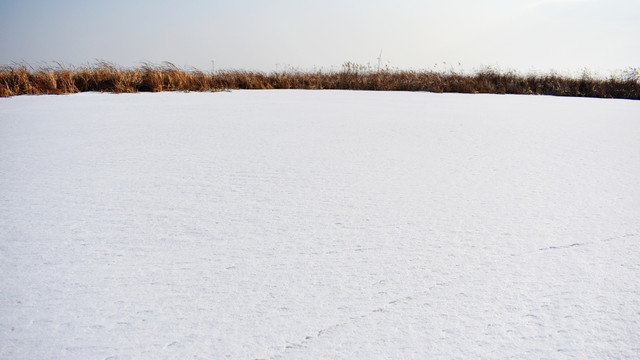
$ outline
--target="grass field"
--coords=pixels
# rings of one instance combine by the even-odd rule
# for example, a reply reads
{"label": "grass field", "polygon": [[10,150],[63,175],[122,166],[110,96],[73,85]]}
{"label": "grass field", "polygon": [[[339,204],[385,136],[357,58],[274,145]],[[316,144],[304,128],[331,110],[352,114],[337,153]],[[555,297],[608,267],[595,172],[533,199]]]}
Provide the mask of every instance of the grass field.
{"label": "grass field", "polygon": [[401,70],[376,70],[352,63],[345,63],[339,71],[322,72],[286,71],[269,73],[235,70],[218,72],[214,74],[193,70],[185,70],[168,63],[157,65],[146,64],[137,68],[125,68],[106,62],[100,62],[93,65],[77,68],[69,68],[64,66],[37,68],[29,68],[23,65],[0,67],[0,97],[30,94],[65,94],[90,91],[121,93],[175,91],[216,91],[226,89],[334,89],[357,90],[414,91],[469,93],[526,94],[608,98],[640,99],[640,82],[637,69],[631,68],[622,75],[605,78],[592,77],[586,73],[577,77],[565,76],[552,73],[523,75],[513,71],[503,72],[490,68],[471,74],[448,72]]}

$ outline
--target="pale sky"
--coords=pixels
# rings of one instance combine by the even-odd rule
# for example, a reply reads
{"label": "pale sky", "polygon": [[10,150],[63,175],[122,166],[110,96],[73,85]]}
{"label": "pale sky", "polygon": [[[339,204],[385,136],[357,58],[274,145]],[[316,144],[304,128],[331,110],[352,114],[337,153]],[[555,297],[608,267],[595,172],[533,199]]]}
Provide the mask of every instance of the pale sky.
{"label": "pale sky", "polygon": [[313,0],[229,0],[225,1],[183,0],[117,0],[101,1],[79,0],[0,0],[0,64],[27,62],[34,65],[56,61],[72,65],[84,65],[103,59],[124,66],[136,66],[145,61],[155,63],[166,61],[207,71],[211,71],[211,60],[215,59],[216,69],[239,69],[269,72],[286,66],[302,70],[337,69],[346,61],[375,65],[382,48],[382,63],[392,68],[422,70],[428,69],[472,71],[483,66],[492,66],[503,70],[577,72],[585,68],[595,72],[606,73],[629,67],[640,67],[640,0],[492,0],[482,1],[460,0],[386,0]]}

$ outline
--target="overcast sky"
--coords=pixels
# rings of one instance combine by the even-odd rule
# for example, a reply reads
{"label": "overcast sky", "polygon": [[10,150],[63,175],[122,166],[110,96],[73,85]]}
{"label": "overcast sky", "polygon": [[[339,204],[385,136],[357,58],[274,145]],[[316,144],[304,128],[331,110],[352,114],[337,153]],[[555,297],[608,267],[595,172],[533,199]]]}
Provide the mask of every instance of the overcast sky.
{"label": "overcast sky", "polygon": [[297,0],[229,0],[225,1],[183,0],[115,0],[103,1],[81,0],[0,0],[0,64],[25,61],[32,64],[55,61],[73,65],[83,65],[103,59],[125,66],[135,66],[144,61],[156,63],[168,61],[180,66],[190,66],[203,70],[211,70],[211,60],[215,59],[216,68],[255,70],[268,72],[288,66],[303,70],[339,68],[346,61],[375,65],[381,48],[383,64],[400,69],[448,69],[472,71],[482,66],[493,66],[504,70],[572,72],[587,68],[597,72],[608,72],[629,67],[640,67],[640,0],[386,0]]}

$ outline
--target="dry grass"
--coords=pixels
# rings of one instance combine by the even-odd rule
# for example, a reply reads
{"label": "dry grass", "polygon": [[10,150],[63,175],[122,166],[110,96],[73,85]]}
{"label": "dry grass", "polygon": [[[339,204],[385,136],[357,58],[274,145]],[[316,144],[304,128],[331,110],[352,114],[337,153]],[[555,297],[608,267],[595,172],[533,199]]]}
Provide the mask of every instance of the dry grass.
{"label": "dry grass", "polygon": [[0,97],[28,94],[65,94],[90,91],[120,93],[172,91],[217,91],[225,89],[333,89],[442,92],[555,95],[564,96],[640,99],[640,77],[637,69],[631,68],[621,75],[598,79],[585,74],[578,78],[550,74],[536,75],[522,75],[512,72],[501,72],[491,69],[482,70],[472,75],[449,72],[385,70],[378,71],[351,63],[344,64],[342,70],[330,72],[312,72],[290,71],[269,73],[238,71],[226,71],[213,75],[194,70],[183,70],[167,62],[160,65],[145,64],[139,68],[127,69],[105,62],[100,62],[92,66],[70,69],[60,65],[54,68],[29,69],[25,66],[0,66]]}

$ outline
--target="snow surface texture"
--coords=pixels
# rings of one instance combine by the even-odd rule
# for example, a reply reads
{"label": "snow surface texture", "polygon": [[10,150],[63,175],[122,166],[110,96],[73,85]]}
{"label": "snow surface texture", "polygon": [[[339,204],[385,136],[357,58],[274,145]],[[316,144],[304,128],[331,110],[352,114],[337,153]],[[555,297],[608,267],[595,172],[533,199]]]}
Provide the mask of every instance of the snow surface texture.
{"label": "snow surface texture", "polygon": [[640,101],[523,96],[331,91],[235,91],[218,93],[84,94],[65,96],[25,96],[0,99],[0,359],[231,358],[235,359],[540,358],[640,358]]}

